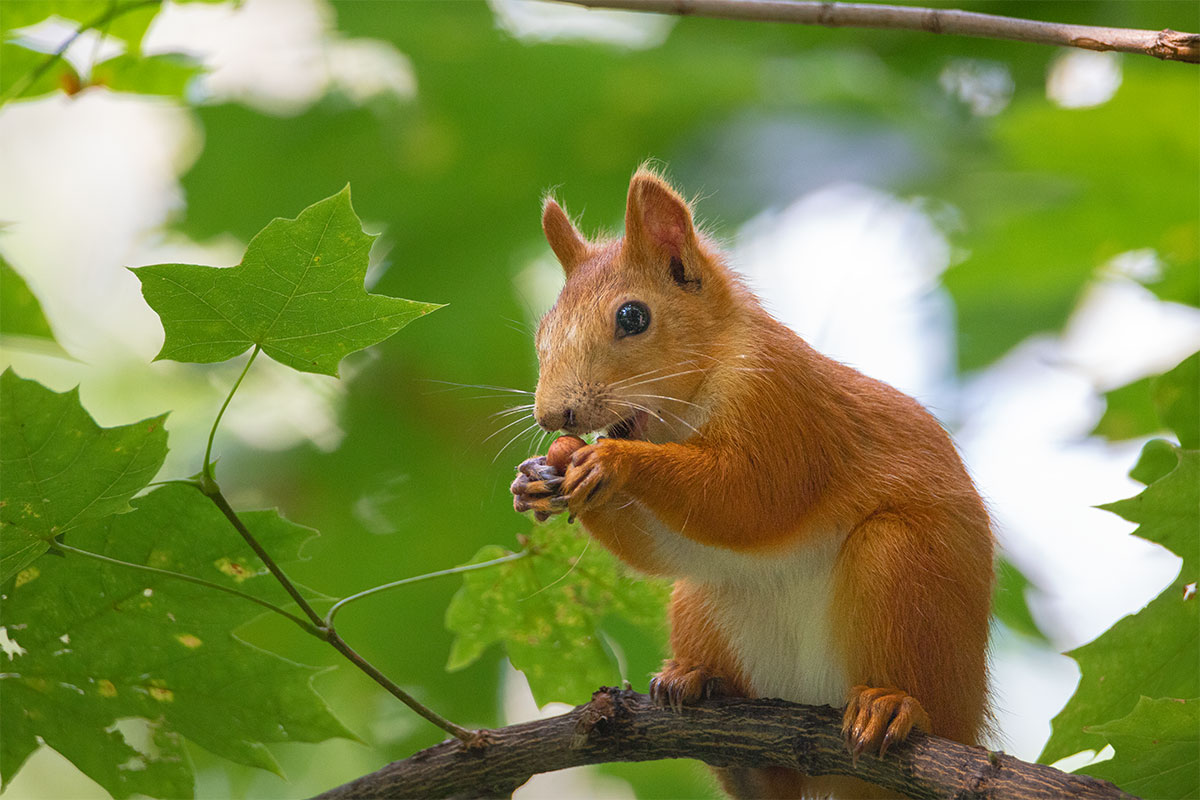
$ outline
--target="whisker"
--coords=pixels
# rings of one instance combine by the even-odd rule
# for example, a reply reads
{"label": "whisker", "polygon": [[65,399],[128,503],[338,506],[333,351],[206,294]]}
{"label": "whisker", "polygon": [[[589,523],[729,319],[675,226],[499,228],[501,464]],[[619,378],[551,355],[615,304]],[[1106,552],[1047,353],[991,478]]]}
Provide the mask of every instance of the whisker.
{"label": "whisker", "polygon": [[700,431],[677,414],[668,410],[664,409],[664,412],[670,415],[698,435],[700,434]]}
{"label": "whisker", "polygon": [[685,359],[668,366],[645,371],[641,373],[616,381],[610,385],[613,387],[617,387],[627,383],[653,374],[657,372],[661,372],[672,369],[687,364],[695,364],[692,361]]}
{"label": "whisker", "polygon": [[662,376],[647,379],[634,383],[625,385],[620,388],[631,388],[648,383],[650,383],[699,372],[707,372],[710,368],[696,368]]}
{"label": "whisker", "polygon": [[659,399],[668,400],[682,403],[702,410],[706,410],[703,407],[693,402],[687,401],[680,398],[651,394],[633,394],[629,395],[624,395],[630,397],[637,397]]}
{"label": "whisker", "polygon": [[446,385],[450,388],[441,391],[451,391],[455,389],[466,388],[472,388],[531,396],[535,395],[533,391],[493,385],[481,384],[471,384],[459,383],[435,379],[421,379],[427,382]]}
{"label": "whisker", "polygon": [[481,444],[486,442],[498,435],[504,431],[509,429],[516,425],[525,421],[527,417],[523,415],[514,420],[509,422],[502,427],[495,431],[484,439]]}
{"label": "whisker", "polygon": [[518,413],[529,412],[534,408],[534,404],[523,404],[505,409],[495,412],[488,416],[492,418],[506,416]]}
{"label": "whisker", "polygon": [[493,465],[497,461],[502,453],[522,436],[530,432],[538,427],[537,421],[533,423],[520,431],[513,437],[500,449],[492,460]]}
{"label": "whisker", "polygon": [[588,550],[592,541],[591,537],[586,537],[583,549],[577,557],[571,562],[567,571],[557,579],[535,591],[527,596],[517,601],[523,602],[552,587],[564,580],[571,574]]}
{"label": "whisker", "polygon": [[665,425],[667,425],[675,429],[673,425],[652,409],[646,406],[625,400],[612,400],[606,402],[624,405],[639,411],[642,411],[653,416]]}
{"label": "whisker", "polygon": [[[675,428],[675,427],[661,416],[648,407],[628,401],[622,400],[618,401],[636,409],[644,411],[654,416],[665,424]],[[664,409],[662,410],[673,417],[696,434],[701,433],[698,429],[676,414],[668,410]]]}

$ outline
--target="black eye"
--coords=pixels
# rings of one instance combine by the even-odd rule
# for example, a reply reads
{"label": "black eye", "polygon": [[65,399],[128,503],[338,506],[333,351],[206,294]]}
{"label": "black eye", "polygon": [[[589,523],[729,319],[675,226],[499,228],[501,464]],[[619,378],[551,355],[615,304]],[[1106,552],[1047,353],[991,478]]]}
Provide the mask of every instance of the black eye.
{"label": "black eye", "polygon": [[640,301],[631,301],[620,306],[616,313],[617,334],[618,338],[628,335],[636,335],[646,330],[650,323],[650,312],[648,307]]}

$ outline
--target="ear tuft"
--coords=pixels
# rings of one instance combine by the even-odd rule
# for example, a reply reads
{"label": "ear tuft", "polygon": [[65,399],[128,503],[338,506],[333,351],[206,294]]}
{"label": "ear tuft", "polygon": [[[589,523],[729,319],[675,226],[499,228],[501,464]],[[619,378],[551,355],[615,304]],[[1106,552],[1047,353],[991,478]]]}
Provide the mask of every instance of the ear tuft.
{"label": "ear tuft", "polygon": [[548,242],[568,277],[579,264],[587,257],[589,250],[588,243],[575,227],[564,211],[552,197],[547,195],[543,202],[542,227]]}
{"label": "ear tuft", "polygon": [[636,172],[630,183],[626,213],[626,236],[638,244],[665,253],[672,259],[680,259],[695,241],[695,234],[691,211],[685,201],[659,176],[644,167]]}

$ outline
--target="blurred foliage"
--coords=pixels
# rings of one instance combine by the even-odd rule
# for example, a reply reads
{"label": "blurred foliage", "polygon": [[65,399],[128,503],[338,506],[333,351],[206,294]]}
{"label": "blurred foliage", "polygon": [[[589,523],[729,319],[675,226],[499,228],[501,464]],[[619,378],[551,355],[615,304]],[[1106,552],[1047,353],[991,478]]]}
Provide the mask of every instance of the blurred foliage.
{"label": "blurred foliage", "polygon": [[0,335],[30,337],[54,342],[54,336],[40,304],[29,288],[25,281],[12,267],[7,260],[0,256]]}
{"label": "blurred foliage", "polygon": [[1010,561],[1003,557],[997,562],[996,579],[992,610],[996,618],[1010,629],[1041,643],[1048,643],[1046,636],[1039,628],[1028,607],[1025,593],[1032,585],[1026,576]]}
{"label": "blurred foliage", "polygon": [[[104,86],[119,91],[182,97],[189,82],[201,69],[191,58],[181,55],[162,55],[144,56],[141,51],[142,40],[161,8],[162,0],[5,0],[0,22],[0,103],[16,98],[29,98],[57,91],[73,95],[90,85]],[[41,52],[16,31],[40,23],[49,17],[74,25],[79,32],[97,32],[122,45],[124,52],[103,62],[92,64],[88,75],[82,77],[74,66],[57,52]],[[179,0],[183,2],[217,2],[221,0]]]}
{"label": "blurred foliage", "polygon": [[[1151,248],[1164,266],[1163,279],[1147,285],[1166,300],[1196,303],[1197,136],[1179,110],[1197,108],[1200,92],[1192,67],[1139,57],[1122,58],[1123,83],[1112,101],[1093,109],[1061,109],[1044,96],[1046,72],[1061,50],[1014,43],[907,33],[679,19],[661,46],[638,49],[577,41],[519,42],[503,29],[485,2],[334,3],[339,34],[385,40],[409,58],[418,84],[415,100],[380,96],[361,104],[336,91],[294,116],[277,116],[235,103],[194,106],[204,148],[183,181],[188,203],[177,228],[201,240],[229,232],[248,242],[268,219],[350,184],[369,230],[382,230],[372,291],[449,303],[427,321],[342,365],[352,384],[340,421],[346,437],[333,453],[306,444],[284,453],[225,452],[222,482],[256,489],[269,503],[324,533],[289,570],[297,580],[336,595],[465,561],[486,545],[515,550],[530,524],[512,513],[506,483],[531,444],[485,440],[500,425],[486,417],[500,405],[488,388],[447,391],[434,380],[530,389],[536,380],[529,325],[539,302],[514,290],[514,276],[546,251],[537,222],[541,194],[554,187],[571,211],[619,228],[627,177],[644,158],[660,158],[686,191],[706,194],[698,210],[716,236],[730,236],[750,215],[790,203],[809,190],[843,179],[928,199],[959,257],[944,279],[957,311],[960,366],[981,368],[1032,332],[1057,330],[1096,270],[1120,251]],[[463,726],[501,723],[501,655],[486,648],[458,672],[444,672],[454,635],[442,625],[458,582],[428,582],[365,599],[339,617],[339,630],[362,654],[432,707]],[[233,766],[192,747],[200,795],[278,797],[311,794],[439,740],[442,732],[415,721],[375,685],[344,667],[317,680],[316,687],[374,750],[328,742],[338,758],[314,758],[312,747],[272,747],[292,785]],[[972,10],[1059,21],[1146,28],[1200,29],[1200,9],[1179,2],[964,2]],[[115,89],[187,97],[188,77],[169,60],[139,58],[141,39],[158,8],[152,5],[115,18],[105,32],[126,42],[128,54],[89,73]],[[944,71],[963,64],[1006,70],[1013,85],[1005,108],[993,116],[976,115],[939,85]],[[607,765],[603,771],[628,778],[642,797],[715,794],[710,778],[692,764]],[[632,684],[643,691],[661,651],[661,634],[613,617],[586,622],[619,640]],[[3,37],[54,12],[81,23],[108,12],[110,0],[3,0]],[[245,640],[305,663],[336,664],[321,643],[297,639],[289,622],[268,618],[239,629]],[[1070,744],[1136,733],[1135,692],[1108,718],[1081,715]],[[1116,399],[1106,436],[1144,435],[1152,402],[1130,389],[1131,412],[1118,425]],[[1002,572],[999,606],[1010,625],[1033,624],[1022,604],[1020,574]],[[1152,485],[1179,460],[1171,444],[1151,442],[1135,475]],[[0,92],[46,56],[4,41]],[[26,93],[77,87],[82,79],[61,60]]]}

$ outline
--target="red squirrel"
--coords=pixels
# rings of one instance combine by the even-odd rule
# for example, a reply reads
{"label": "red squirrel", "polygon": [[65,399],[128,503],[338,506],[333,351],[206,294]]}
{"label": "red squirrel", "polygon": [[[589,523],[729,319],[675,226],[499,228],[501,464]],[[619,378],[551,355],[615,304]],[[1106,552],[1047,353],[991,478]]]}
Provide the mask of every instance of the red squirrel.
{"label": "red squirrel", "polygon": [[[662,178],[643,167],[629,183],[624,238],[594,242],[584,238],[553,198],[544,200],[542,228],[566,275],[566,284],[536,333],[539,373],[533,414],[543,429],[574,434],[601,431],[604,438],[573,453],[560,482],[526,461],[513,487],[515,508],[544,517],[568,510],[597,541],[638,571],[675,578],[670,607],[672,656],[651,683],[651,696],[677,708],[716,693],[844,707],[843,734],[852,753],[884,753],[915,727],[966,743],[976,743],[987,718],[986,655],[993,569],[993,540],[988,514],[946,432],[918,401],[821,354],[768,313],[694,224],[691,207]],[[727,791],[738,797],[887,797],[883,790],[849,777],[810,777],[784,769],[724,769],[717,773]]]}

